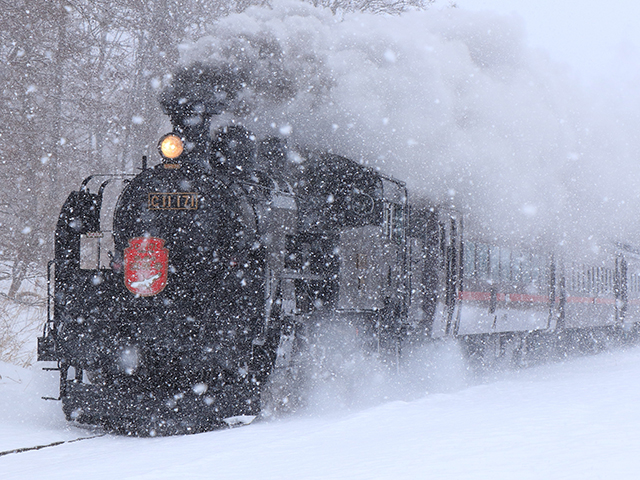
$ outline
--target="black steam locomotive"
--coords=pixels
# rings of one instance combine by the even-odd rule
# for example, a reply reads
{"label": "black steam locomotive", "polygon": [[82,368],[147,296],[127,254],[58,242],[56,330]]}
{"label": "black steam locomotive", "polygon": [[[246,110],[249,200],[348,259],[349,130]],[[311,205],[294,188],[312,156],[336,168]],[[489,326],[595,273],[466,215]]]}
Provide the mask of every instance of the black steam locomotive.
{"label": "black steam locomotive", "polygon": [[[173,87],[163,93],[162,103],[175,128],[159,142],[163,162],[134,175],[95,175],[85,180],[79,190],[71,193],[62,208],[55,232],[55,258],[50,264],[53,306],[38,345],[39,360],[57,361],[60,372],[60,396],[66,418],[84,423],[103,424],[130,432],[169,433],[202,431],[260,412],[262,391],[275,367],[284,365],[298,334],[321,317],[355,326],[370,350],[396,356],[413,345],[458,336],[472,355],[487,363],[501,357],[519,358],[549,346],[594,345],[635,326],[640,320],[640,285],[636,254],[631,247],[616,245],[569,260],[560,253],[483,241],[472,232],[464,237],[461,214],[419,199],[409,204],[405,184],[347,158],[324,152],[293,150],[280,138],[259,139],[239,125],[231,124],[210,134],[210,118],[225,109],[233,94],[224,77],[197,65],[177,75]],[[115,184],[122,186],[113,210],[106,205],[107,191]]]}

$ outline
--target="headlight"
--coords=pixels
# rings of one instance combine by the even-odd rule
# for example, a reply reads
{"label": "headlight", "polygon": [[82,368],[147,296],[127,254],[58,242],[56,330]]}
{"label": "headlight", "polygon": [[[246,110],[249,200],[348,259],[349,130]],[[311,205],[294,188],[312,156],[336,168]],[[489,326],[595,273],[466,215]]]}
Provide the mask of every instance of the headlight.
{"label": "headlight", "polygon": [[183,141],[179,136],[173,133],[171,133],[162,137],[158,145],[159,150],[161,155],[166,159],[175,159],[181,155],[184,149]]}

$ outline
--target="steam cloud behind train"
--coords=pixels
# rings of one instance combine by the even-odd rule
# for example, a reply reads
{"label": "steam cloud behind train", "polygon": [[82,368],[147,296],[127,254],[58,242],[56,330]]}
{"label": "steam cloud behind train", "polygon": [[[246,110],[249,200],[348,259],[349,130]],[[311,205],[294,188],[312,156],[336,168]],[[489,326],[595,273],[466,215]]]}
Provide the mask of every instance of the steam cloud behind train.
{"label": "steam cloud behind train", "polygon": [[182,64],[198,62],[232,72],[239,80],[235,97],[218,121],[221,125],[233,118],[261,136],[285,135],[291,144],[328,149],[368,164],[407,182],[411,190],[470,214],[467,226],[489,239],[495,237],[525,244],[541,243],[600,242],[621,238],[638,243],[640,228],[640,164],[637,133],[639,124],[629,108],[616,110],[583,91],[563,67],[550,61],[544,52],[527,48],[522,24],[514,18],[453,9],[412,12],[396,17],[353,14],[338,16],[307,4],[285,0],[273,2],[273,8],[252,8],[241,14],[230,16],[211,26],[211,35],[182,47]]}

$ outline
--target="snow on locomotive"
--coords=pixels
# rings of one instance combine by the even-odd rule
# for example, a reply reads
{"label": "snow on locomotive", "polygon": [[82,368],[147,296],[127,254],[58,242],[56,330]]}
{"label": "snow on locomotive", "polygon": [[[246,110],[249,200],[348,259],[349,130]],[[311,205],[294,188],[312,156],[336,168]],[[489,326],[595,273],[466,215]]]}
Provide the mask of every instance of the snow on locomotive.
{"label": "snow on locomotive", "polygon": [[[640,321],[640,289],[637,256],[630,247],[616,246],[571,262],[556,252],[518,248],[464,235],[461,214],[418,199],[409,203],[405,184],[346,158],[328,153],[290,150],[282,138],[258,139],[243,127],[231,124],[210,134],[210,117],[220,113],[228,99],[223,79],[197,65],[182,72],[161,100],[175,128],[159,142],[163,162],[136,175],[98,175],[90,177],[64,202],[55,232],[55,258],[50,264],[53,306],[38,345],[38,360],[57,361],[60,372],[60,398],[67,419],[139,433],[173,433],[203,431],[260,412],[261,393],[275,365],[284,365],[297,331],[320,318],[332,317],[359,327],[371,350],[398,355],[405,348],[442,338],[458,337],[471,355],[489,363],[501,356],[515,358],[557,345],[574,345],[588,338],[590,343],[628,329]],[[110,183],[123,186],[113,210],[102,204]],[[93,193],[91,185],[103,181]]]}

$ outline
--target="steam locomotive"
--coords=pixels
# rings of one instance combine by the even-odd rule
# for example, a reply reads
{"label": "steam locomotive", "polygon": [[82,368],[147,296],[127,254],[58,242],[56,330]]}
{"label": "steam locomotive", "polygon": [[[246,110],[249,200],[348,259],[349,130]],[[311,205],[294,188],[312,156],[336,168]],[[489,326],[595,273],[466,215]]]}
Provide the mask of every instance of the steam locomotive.
{"label": "steam locomotive", "polygon": [[[291,148],[282,137],[259,139],[240,125],[230,124],[211,133],[210,119],[223,111],[234,94],[227,78],[198,64],[179,73],[160,100],[174,127],[158,144],[162,162],[150,169],[145,159],[137,175],[96,175],[88,178],[64,201],[55,231],[55,258],[49,265],[51,306],[43,336],[38,339],[38,360],[56,361],[60,372],[60,399],[67,419],[135,433],[164,434],[205,431],[260,414],[263,390],[274,370],[287,367],[300,332],[327,317],[355,328],[371,352],[397,359],[412,346],[447,338],[459,338],[469,354],[487,364],[504,356],[515,360],[553,348],[591,348],[634,329],[640,319],[640,253],[627,245],[615,244],[571,258],[554,251],[503,244],[464,232],[462,214],[419,198],[410,200],[404,183],[338,154]],[[115,186],[115,206],[107,206],[110,189]]]}

